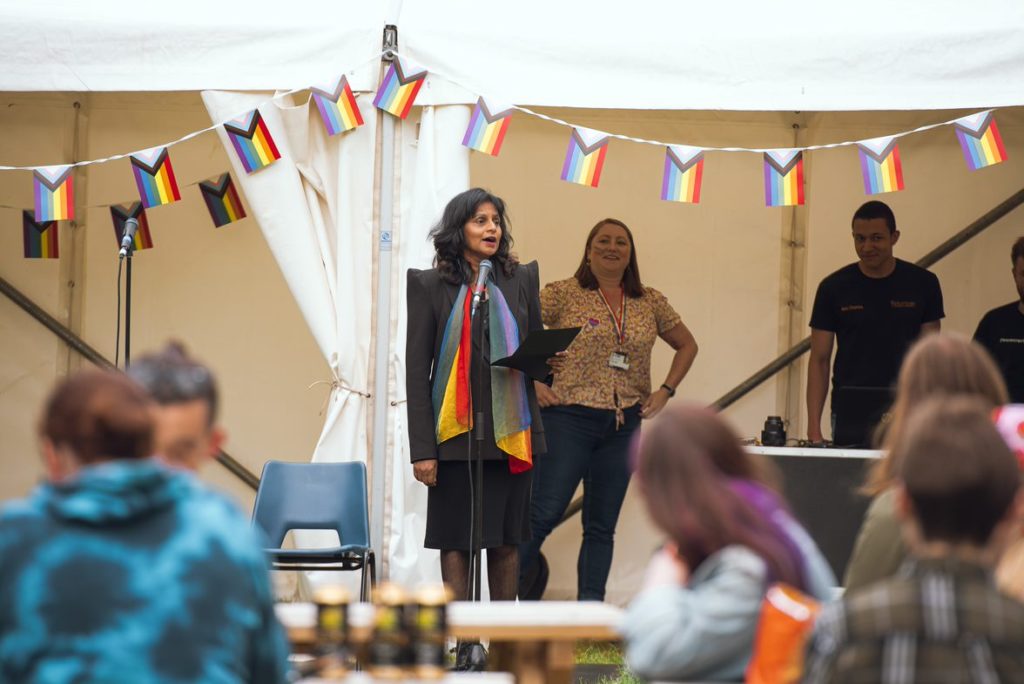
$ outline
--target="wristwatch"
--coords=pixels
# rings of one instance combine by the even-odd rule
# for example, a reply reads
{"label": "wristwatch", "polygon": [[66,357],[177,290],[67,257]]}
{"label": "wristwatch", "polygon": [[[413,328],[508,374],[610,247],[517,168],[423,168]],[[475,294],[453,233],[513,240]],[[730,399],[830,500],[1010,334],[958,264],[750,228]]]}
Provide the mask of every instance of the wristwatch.
{"label": "wristwatch", "polygon": [[675,396],[676,392],[676,390],[668,385],[663,383],[660,387],[668,392],[670,398]]}

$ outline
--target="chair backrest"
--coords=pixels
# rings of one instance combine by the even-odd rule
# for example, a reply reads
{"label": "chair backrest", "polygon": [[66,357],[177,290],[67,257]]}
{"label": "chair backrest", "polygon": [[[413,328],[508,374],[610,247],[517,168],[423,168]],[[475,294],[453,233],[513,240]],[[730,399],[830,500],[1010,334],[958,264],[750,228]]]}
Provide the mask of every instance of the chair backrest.
{"label": "chair backrest", "polygon": [[296,529],[336,530],[341,545],[370,546],[366,466],[361,462],[325,463],[300,463],[268,461],[264,467],[254,505],[253,519],[266,535],[268,543],[279,549],[288,531]]}

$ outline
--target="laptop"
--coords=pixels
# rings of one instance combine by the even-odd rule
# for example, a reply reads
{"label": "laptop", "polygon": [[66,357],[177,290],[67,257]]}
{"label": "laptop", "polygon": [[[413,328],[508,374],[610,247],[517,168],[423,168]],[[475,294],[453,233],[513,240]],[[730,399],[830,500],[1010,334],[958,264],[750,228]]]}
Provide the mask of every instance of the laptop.
{"label": "laptop", "polygon": [[833,446],[851,448],[871,448],[873,436],[876,428],[884,419],[893,402],[892,390],[887,387],[869,387],[847,386],[834,389],[832,399],[832,411],[835,416],[835,425],[833,437]]}

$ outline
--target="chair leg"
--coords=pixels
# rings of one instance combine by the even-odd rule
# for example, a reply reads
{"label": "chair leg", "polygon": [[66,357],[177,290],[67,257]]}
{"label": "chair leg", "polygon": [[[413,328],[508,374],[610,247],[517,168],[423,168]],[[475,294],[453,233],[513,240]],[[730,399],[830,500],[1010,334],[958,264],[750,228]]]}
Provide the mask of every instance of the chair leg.
{"label": "chair leg", "polygon": [[364,552],[362,561],[361,588],[360,600],[365,602],[371,599],[372,590],[376,585],[376,578],[375,557],[372,550],[368,550]]}

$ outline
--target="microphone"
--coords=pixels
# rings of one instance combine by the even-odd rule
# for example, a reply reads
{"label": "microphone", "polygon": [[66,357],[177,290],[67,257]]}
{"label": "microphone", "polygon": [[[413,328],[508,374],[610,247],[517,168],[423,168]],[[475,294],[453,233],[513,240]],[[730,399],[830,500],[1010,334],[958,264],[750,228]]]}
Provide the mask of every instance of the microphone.
{"label": "microphone", "polygon": [[139,226],[137,218],[127,218],[124,224],[124,231],[120,246],[119,259],[124,259],[132,248],[134,238]]}
{"label": "microphone", "polygon": [[482,259],[478,266],[478,276],[474,287],[471,305],[471,319],[475,314],[477,309],[482,299],[485,283],[493,267],[492,262],[488,259]]}

